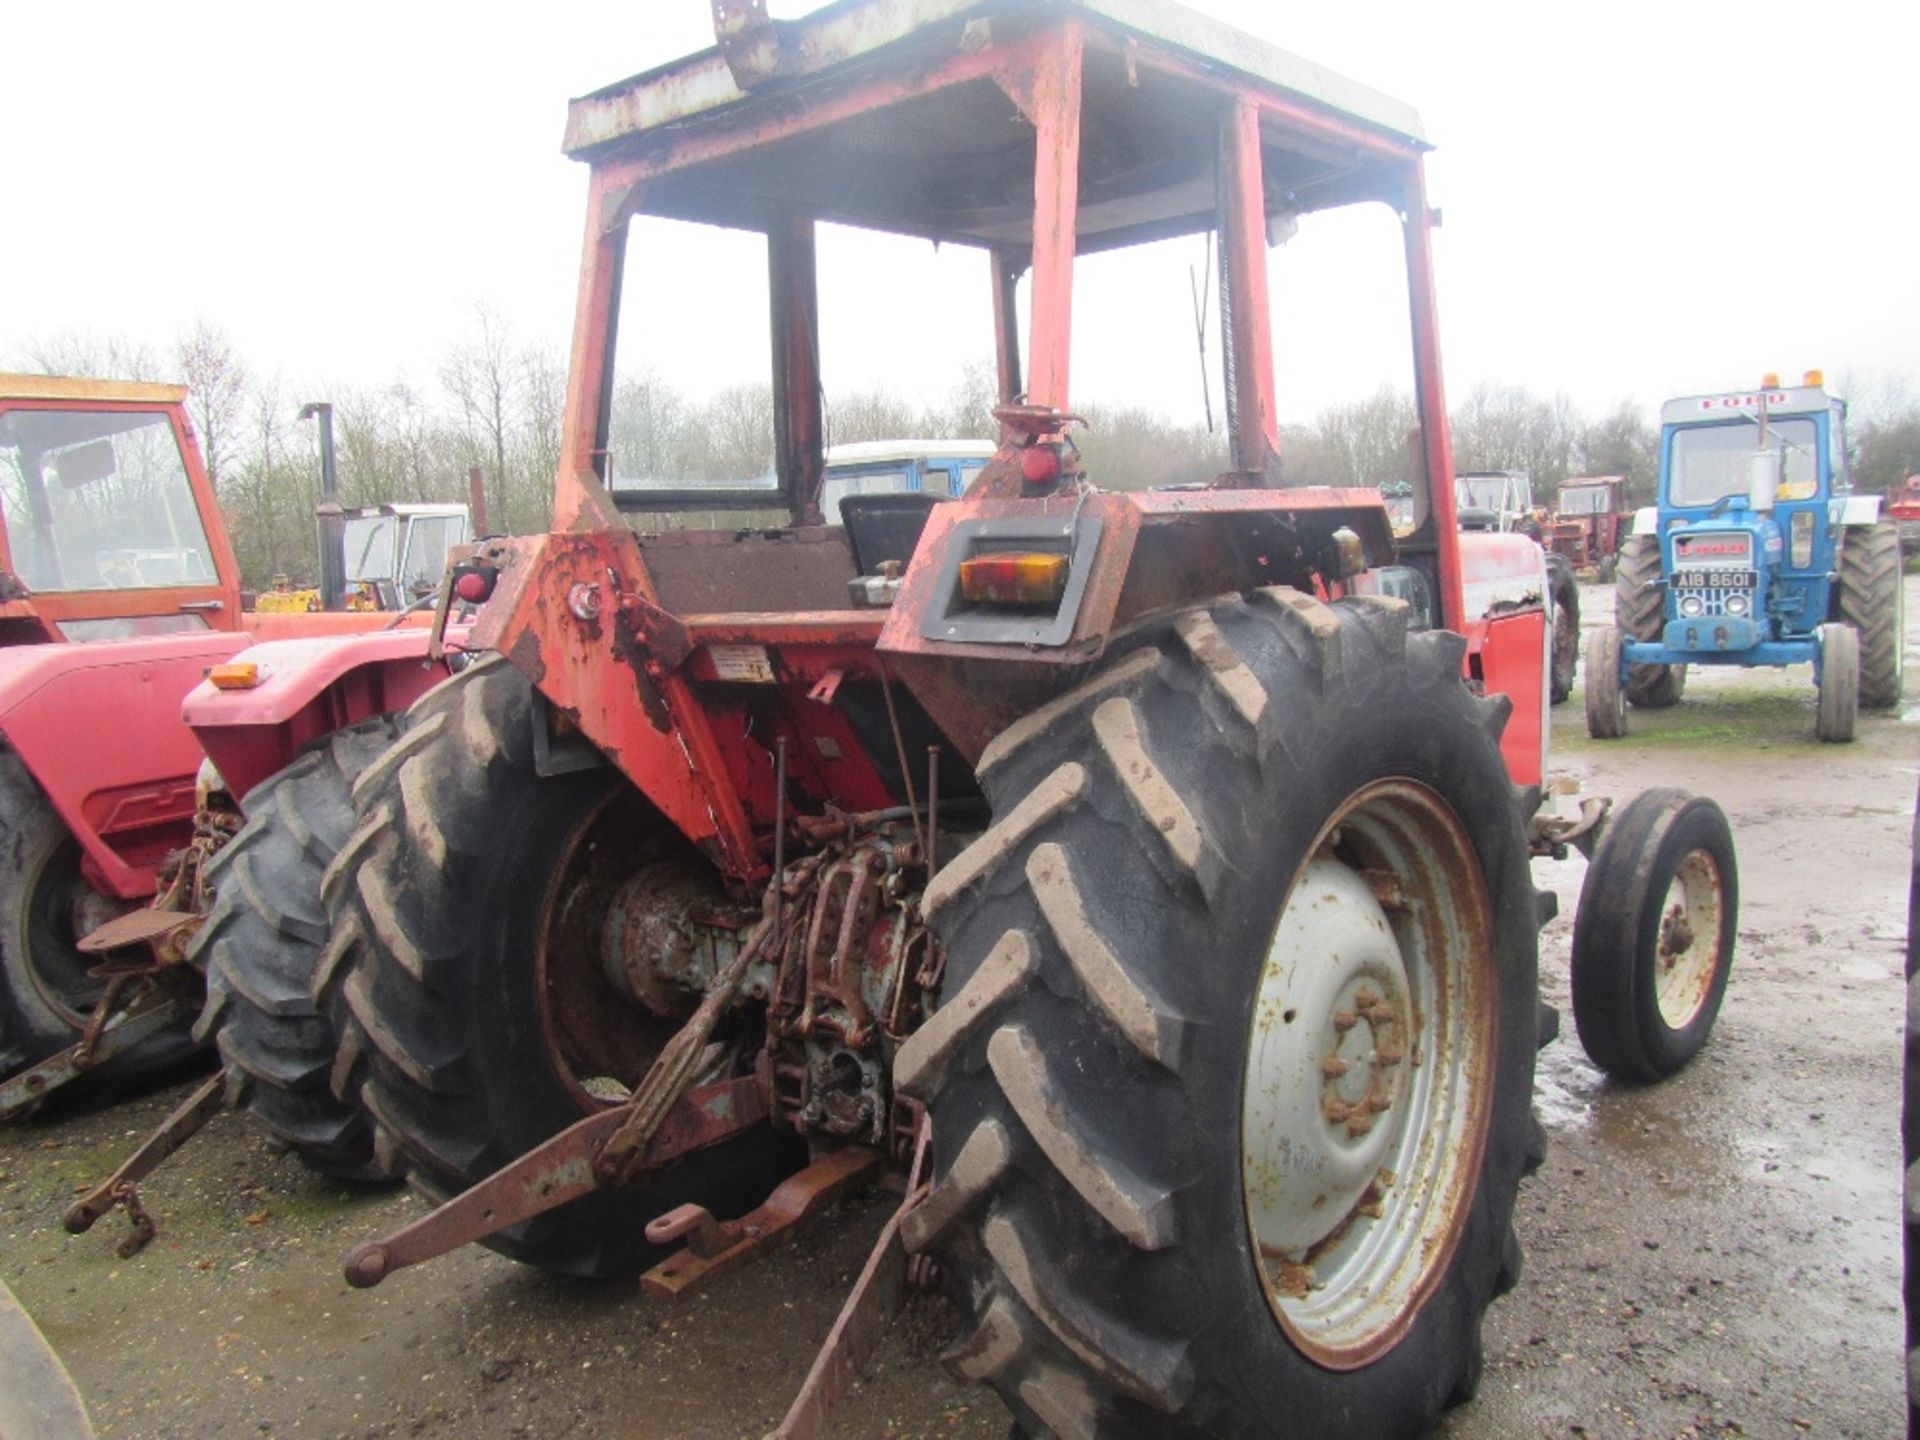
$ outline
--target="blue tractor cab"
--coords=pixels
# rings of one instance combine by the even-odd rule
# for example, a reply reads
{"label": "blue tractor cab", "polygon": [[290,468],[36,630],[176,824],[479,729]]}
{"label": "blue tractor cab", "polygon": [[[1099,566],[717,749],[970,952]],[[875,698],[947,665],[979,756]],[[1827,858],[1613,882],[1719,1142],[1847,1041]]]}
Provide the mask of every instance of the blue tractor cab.
{"label": "blue tractor cab", "polygon": [[1663,405],[1658,506],[1639,512],[1616,569],[1616,627],[1589,640],[1587,707],[1590,733],[1602,739],[1624,734],[1627,703],[1653,709],[1678,701],[1688,665],[1783,666],[1811,662],[1819,691],[1816,730],[1822,740],[1851,740],[1858,705],[1891,706],[1899,696],[1899,553],[1894,527],[1880,519],[1878,497],[1851,495],[1846,474],[1846,402],[1825,392],[1819,372],[1809,372],[1803,385],[1782,388],[1772,376],[1756,391],[1675,399]]}

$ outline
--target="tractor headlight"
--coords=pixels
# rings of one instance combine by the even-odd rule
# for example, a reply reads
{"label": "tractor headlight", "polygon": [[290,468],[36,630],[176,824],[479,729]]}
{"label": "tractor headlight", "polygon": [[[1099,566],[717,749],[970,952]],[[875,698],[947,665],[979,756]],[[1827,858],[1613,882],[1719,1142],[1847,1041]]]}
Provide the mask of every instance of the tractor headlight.
{"label": "tractor headlight", "polygon": [[1797,569],[1804,569],[1810,566],[1812,558],[1815,516],[1812,510],[1800,510],[1793,515],[1790,526],[1790,564]]}
{"label": "tractor headlight", "polygon": [[1685,618],[1699,618],[1704,612],[1705,606],[1703,597],[1697,594],[1686,594],[1680,598],[1678,608],[1680,615]]}
{"label": "tractor headlight", "polygon": [[1745,594],[1733,593],[1726,596],[1724,603],[1724,610],[1729,616],[1744,617],[1749,613],[1750,605],[1749,599]]}

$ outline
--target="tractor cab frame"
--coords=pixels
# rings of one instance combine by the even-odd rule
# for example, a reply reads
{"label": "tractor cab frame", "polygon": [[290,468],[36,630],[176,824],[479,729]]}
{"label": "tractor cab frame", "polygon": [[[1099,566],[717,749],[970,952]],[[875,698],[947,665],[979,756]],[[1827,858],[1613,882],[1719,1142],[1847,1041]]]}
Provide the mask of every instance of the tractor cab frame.
{"label": "tractor cab frame", "polygon": [[[1192,585],[1217,594],[1285,581],[1337,595],[1360,570],[1403,563],[1423,572],[1429,623],[1469,634],[1451,489],[1426,478],[1451,475],[1419,121],[1408,107],[1186,11],[1117,4],[997,6],[927,0],[911,5],[837,4],[792,25],[758,24],[713,50],[573,102],[565,148],[592,168],[553,535],[496,545],[481,558],[500,580],[475,637],[541,677],[541,691],[738,878],[762,878],[770,856],[771,793],[727,761],[740,753],[695,690],[716,678],[712,650],[748,642],[740,615],[783,615],[763,637],[799,696],[826,674],[899,677],[965,758],[1060,685],[1063,672],[1098,659],[1113,634],[1173,598],[1159,577],[1185,566]],[[821,221],[857,225],[986,252],[1004,445],[960,501],[931,511],[892,610],[848,609],[848,546],[819,530],[824,470],[814,230]],[[1418,527],[1396,544],[1377,490],[1286,486],[1278,439],[1266,270],[1269,238],[1317,208],[1380,202],[1402,216],[1419,418]],[[628,268],[628,227],[647,214],[745,228],[766,237],[777,448],[772,486],[633,486],[610,439],[622,290],[683,280]],[[1219,234],[1232,468],[1203,490],[1116,493],[1081,487],[1072,452],[1069,370],[1075,256],[1210,229]],[[1028,542],[1057,547],[1070,529],[1071,600],[1009,625],[960,614],[952,555]],[[779,533],[635,532],[624,517],[634,511],[762,511],[784,507],[795,528]],[[1508,750],[1517,776],[1539,778],[1540,721],[1522,720]],[[1524,717],[1538,713],[1539,682],[1522,673],[1501,684]],[[1536,636],[1505,642],[1533,671]],[[991,686],[960,679],[969,666],[985,666]],[[581,646],[582,623],[603,631],[599,645]],[[1029,333],[1018,334],[1022,276]],[[636,678],[648,703],[626,703]]]}

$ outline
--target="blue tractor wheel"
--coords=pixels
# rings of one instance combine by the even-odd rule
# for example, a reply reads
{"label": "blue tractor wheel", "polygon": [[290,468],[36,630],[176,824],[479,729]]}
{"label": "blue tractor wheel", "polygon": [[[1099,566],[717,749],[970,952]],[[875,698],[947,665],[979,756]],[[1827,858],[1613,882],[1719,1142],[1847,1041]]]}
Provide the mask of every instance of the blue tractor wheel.
{"label": "blue tractor wheel", "polygon": [[1820,655],[1820,666],[1816,715],[1816,737],[1823,742],[1846,743],[1854,739],[1856,717],[1859,706],[1860,648],[1858,632],[1845,623],[1830,623],[1819,626],[1815,631]]}

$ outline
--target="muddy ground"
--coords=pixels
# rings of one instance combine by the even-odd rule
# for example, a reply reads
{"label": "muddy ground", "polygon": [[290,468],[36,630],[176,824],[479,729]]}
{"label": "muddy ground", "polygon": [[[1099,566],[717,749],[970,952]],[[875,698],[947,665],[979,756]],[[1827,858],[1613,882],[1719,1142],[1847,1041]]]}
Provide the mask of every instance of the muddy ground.
{"label": "muddy ground", "polygon": [[[1741,864],[1740,950],[1715,1040],[1691,1070],[1658,1090],[1624,1090],[1601,1079],[1568,1034],[1542,1055],[1538,1092],[1553,1144],[1546,1167],[1523,1188],[1518,1218],[1528,1260],[1521,1287],[1491,1310],[1481,1395],[1443,1425],[1445,1437],[1897,1435],[1902,1427],[1898,1106],[1908,836],[1920,750],[1920,708],[1863,720],[1856,745],[1817,746],[1807,672],[1696,672],[1678,709],[1634,716],[1628,740],[1587,741],[1578,697],[1555,713],[1553,764],[1599,794],[1677,783],[1716,796],[1732,818]],[[339,1261],[350,1246],[417,1213],[405,1194],[349,1193],[315,1178],[232,1116],[223,1116],[144,1189],[164,1233],[131,1261],[114,1256],[118,1218],[75,1240],[58,1227],[61,1208],[186,1093],[184,1086],[112,1109],[0,1132],[0,1271],[69,1362],[102,1436],[758,1437],[781,1413],[885,1214],[885,1200],[853,1201],[782,1252],[677,1307],[641,1300],[631,1285],[563,1283],[474,1249],[357,1293],[340,1281]],[[845,1436],[1003,1436],[1007,1421],[994,1397],[951,1382],[936,1360],[950,1317],[937,1299],[918,1300],[846,1412]],[[1569,930],[1584,863],[1577,858],[1539,869],[1563,902],[1541,957],[1546,994],[1565,1007]],[[1587,623],[1609,623],[1609,595],[1587,590]],[[1920,579],[1909,577],[1909,637],[1920,634]]]}

